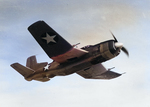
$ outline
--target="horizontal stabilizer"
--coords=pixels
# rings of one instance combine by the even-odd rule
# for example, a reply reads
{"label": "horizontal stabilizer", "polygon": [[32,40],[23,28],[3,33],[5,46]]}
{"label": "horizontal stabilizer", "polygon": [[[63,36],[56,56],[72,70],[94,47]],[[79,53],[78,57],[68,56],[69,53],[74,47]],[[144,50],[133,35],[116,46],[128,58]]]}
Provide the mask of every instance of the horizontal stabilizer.
{"label": "horizontal stabilizer", "polygon": [[17,71],[23,76],[26,78],[27,77],[31,74],[34,73],[34,70],[31,69],[22,65],[18,63],[15,63],[10,66],[15,69]]}

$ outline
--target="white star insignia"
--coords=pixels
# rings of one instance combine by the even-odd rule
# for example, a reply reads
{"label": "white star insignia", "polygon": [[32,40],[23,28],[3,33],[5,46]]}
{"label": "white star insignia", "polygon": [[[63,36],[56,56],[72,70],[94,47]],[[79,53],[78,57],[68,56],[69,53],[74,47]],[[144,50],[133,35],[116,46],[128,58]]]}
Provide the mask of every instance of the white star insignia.
{"label": "white star insignia", "polygon": [[41,38],[44,39],[48,42],[46,43],[49,44],[51,42],[55,43],[57,42],[53,39],[57,36],[55,35],[51,36],[47,33],[46,32],[46,37]]}
{"label": "white star insignia", "polygon": [[50,65],[46,65],[44,68],[44,72],[45,71],[49,70]]}

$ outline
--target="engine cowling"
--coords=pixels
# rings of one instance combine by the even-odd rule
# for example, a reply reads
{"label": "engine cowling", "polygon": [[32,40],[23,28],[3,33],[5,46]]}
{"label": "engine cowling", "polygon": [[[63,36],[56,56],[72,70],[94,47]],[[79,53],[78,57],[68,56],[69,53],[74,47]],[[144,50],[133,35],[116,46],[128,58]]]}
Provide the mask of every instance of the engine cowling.
{"label": "engine cowling", "polygon": [[116,49],[115,46],[114,40],[110,40],[105,42],[104,42],[100,44],[100,52],[101,56],[107,60],[111,59],[118,55],[120,52],[120,50]]}

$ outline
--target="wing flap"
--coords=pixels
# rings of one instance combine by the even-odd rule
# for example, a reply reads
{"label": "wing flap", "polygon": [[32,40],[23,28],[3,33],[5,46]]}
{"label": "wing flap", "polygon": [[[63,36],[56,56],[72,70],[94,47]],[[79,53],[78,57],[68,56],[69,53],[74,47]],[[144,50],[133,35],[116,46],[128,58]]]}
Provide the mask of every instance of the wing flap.
{"label": "wing flap", "polygon": [[31,74],[34,73],[34,70],[31,69],[22,65],[18,63],[15,63],[10,66],[15,69],[17,71],[23,76],[26,78],[27,77]]}
{"label": "wing flap", "polygon": [[89,52],[81,49],[73,48],[71,50],[61,55],[59,55],[51,58],[54,60],[59,63],[68,62],[66,61],[71,61],[80,57]]}

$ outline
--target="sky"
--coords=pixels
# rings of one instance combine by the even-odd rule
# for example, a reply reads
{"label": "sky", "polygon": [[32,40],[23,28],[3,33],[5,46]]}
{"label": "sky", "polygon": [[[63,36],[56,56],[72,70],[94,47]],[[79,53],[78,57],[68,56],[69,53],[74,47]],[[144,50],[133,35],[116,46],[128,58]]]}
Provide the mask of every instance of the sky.
{"label": "sky", "polygon": [[[84,0],[31,0],[0,0],[0,50],[1,48],[0,57],[0,107],[26,107],[30,106],[35,107],[47,106],[54,107],[105,107],[149,107],[150,105],[149,98],[150,100],[150,65],[150,53],[149,49],[150,43],[150,32],[149,28],[150,22],[150,0]],[[26,64],[26,60],[29,56],[36,55],[38,62],[53,62],[44,52],[28,31],[27,29],[29,25],[39,20],[43,20],[49,25],[71,44],[82,43],[77,47],[81,47],[87,45],[93,45],[112,38],[110,31],[111,30],[118,40],[120,42],[122,42],[129,52],[130,56],[128,58],[122,51],[120,55],[113,59],[103,63],[103,64],[107,69],[114,67],[113,71],[120,73],[126,73],[116,79],[108,80],[87,80],[76,74],[60,77],[56,77],[47,82],[43,82],[33,81],[29,82],[25,80],[20,74],[10,67],[10,64],[18,62],[24,65]]]}

